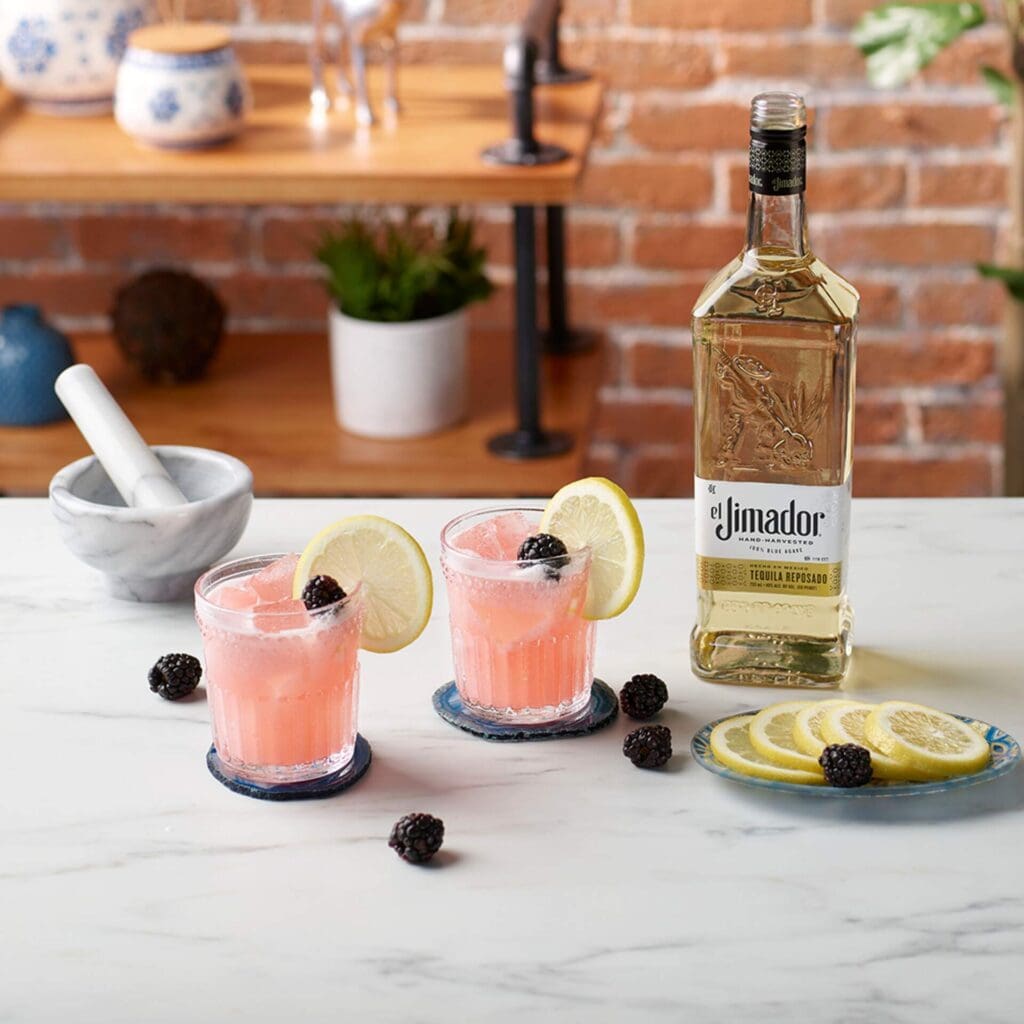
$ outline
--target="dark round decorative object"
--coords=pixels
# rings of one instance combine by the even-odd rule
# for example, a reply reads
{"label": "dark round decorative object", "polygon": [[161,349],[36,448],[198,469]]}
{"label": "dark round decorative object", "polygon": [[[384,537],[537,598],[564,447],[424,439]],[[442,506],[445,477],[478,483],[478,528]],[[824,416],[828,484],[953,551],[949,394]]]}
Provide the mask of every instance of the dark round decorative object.
{"label": "dark round decorative object", "polygon": [[432,859],[442,845],[444,836],[444,822],[428,813],[411,813],[398,820],[392,828],[388,845],[405,861],[415,864],[425,863]]}
{"label": "dark round decorative object", "polygon": [[668,699],[667,685],[658,677],[652,674],[637,674],[625,683],[619,695],[620,706],[625,714],[632,719],[642,721],[651,719],[661,711]]}
{"label": "dark round decorative object", "polygon": [[855,788],[865,785],[872,780],[873,769],[869,750],[857,744],[848,743],[830,745],[825,748],[819,759],[827,782],[833,786],[843,788]]}
{"label": "dark round decorative object", "polygon": [[152,382],[175,383],[195,380],[201,377],[215,354],[224,334],[226,311],[224,304],[210,286],[187,272],[168,269],[156,269],[145,273],[129,282],[117,292],[111,316],[114,338],[128,362],[139,369],[144,377]]}
{"label": "dark round decorative object", "polygon": [[671,731],[665,726],[655,725],[642,727],[628,734],[623,741],[623,753],[636,767],[646,769],[656,769],[662,767],[672,757]]}
{"label": "dark round decorative object", "polygon": [[171,701],[178,700],[191,694],[197,687],[202,675],[201,663],[193,655],[182,653],[173,653],[162,656],[149,671],[148,676],[150,690]]}

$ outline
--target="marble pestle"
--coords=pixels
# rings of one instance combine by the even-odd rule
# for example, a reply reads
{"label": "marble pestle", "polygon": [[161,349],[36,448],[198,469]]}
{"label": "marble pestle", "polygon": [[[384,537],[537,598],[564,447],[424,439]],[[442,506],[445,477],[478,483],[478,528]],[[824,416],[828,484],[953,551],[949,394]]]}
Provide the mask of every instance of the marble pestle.
{"label": "marble pestle", "polygon": [[188,500],[172,479],[92,368],[86,364],[75,364],[60,374],[55,383],[55,391],[128,507],[169,507],[187,504]]}

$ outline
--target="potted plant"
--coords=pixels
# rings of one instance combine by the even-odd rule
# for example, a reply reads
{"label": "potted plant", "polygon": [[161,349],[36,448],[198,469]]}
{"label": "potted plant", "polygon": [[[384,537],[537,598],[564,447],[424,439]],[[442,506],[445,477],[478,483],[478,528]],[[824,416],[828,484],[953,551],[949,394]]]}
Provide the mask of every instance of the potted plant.
{"label": "potted plant", "polygon": [[452,211],[442,231],[432,227],[413,212],[400,223],[377,224],[354,217],[323,239],[315,255],[327,270],[327,287],[334,301],[330,316],[330,350],[336,416],[340,425],[353,433],[376,438],[408,438],[436,432],[454,424],[465,415],[467,305],[487,297],[493,288],[484,271],[486,251],[475,244],[473,222]]}

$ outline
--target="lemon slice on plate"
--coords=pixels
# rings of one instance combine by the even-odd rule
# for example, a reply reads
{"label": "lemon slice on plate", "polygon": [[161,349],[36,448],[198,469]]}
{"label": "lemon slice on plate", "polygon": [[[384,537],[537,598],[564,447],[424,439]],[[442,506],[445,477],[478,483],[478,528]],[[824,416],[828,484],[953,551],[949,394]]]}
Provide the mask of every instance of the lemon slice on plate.
{"label": "lemon slice on plate", "polygon": [[821,732],[821,725],[824,714],[832,708],[852,703],[842,699],[827,699],[808,703],[807,707],[798,712],[793,722],[793,740],[797,749],[817,760],[828,743]]}
{"label": "lemon slice on plate", "polygon": [[589,584],[584,616],[590,620],[608,619],[621,614],[632,602],[640,585],[644,561],[644,537],[638,514],[627,494],[618,486],[607,479],[594,477],[578,480],[563,487],[549,501],[542,516],[540,529],[561,539],[571,552],[587,547],[591,552]]}
{"label": "lemon slice on plate", "polygon": [[320,531],[309,543],[300,557],[293,580],[293,597],[299,599],[307,580],[319,574],[332,576],[348,592],[360,584],[365,611],[361,641],[364,650],[379,653],[395,652],[412,643],[425,628],[432,610],[433,586],[429,564],[419,544],[403,528],[384,518],[371,515],[357,515],[340,520]]}
{"label": "lemon slice on plate", "polygon": [[914,772],[926,773],[933,777],[950,777],[971,774],[985,768],[991,755],[988,741],[967,724],[942,711],[909,702],[889,701],[874,708],[865,720],[864,731],[868,740],[881,751]]}
{"label": "lemon slice on plate", "polygon": [[755,715],[749,725],[750,743],[765,760],[783,767],[821,775],[822,770],[816,758],[801,751],[794,742],[794,722],[798,714],[812,705],[809,701],[789,701],[775,704],[764,709]]}
{"label": "lemon slice on plate", "polygon": [[710,748],[715,758],[722,764],[741,774],[769,780],[812,785],[824,784],[823,774],[783,767],[767,760],[756,750],[750,740],[749,727],[755,716],[745,715],[732,718],[718,724],[712,731],[709,741]]}
{"label": "lemon slice on plate", "polygon": [[870,742],[865,734],[865,721],[878,705],[866,703],[848,702],[839,706],[828,709],[824,715],[821,724],[821,732],[829,744],[841,744],[852,743],[865,747],[871,754],[873,777],[893,781],[932,781],[942,776],[914,770],[911,766],[886,755]]}

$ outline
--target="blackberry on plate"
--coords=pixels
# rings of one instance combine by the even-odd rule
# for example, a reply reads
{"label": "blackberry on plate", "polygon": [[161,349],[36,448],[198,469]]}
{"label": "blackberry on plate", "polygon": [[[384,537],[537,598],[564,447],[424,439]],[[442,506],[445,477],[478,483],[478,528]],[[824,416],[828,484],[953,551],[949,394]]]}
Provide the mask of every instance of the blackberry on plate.
{"label": "blackberry on plate", "polygon": [[819,763],[823,769],[826,781],[833,786],[843,788],[853,788],[865,785],[871,781],[873,771],[872,767],[870,751],[864,747],[853,743],[828,745],[819,758]]}
{"label": "blackberry on plate", "polygon": [[202,668],[198,659],[190,654],[180,653],[173,653],[162,656],[153,666],[148,673],[149,689],[167,700],[178,700],[189,695],[196,689],[202,674]]}
{"label": "blackberry on plate", "polygon": [[427,862],[435,855],[442,845],[444,836],[444,822],[428,813],[410,813],[398,820],[393,826],[388,843],[389,847],[395,850],[402,859],[410,863],[419,864]]}
{"label": "blackberry on plate", "polygon": [[301,599],[308,610],[312,611],[338,602],[345,599],[346,593],[333,577],[326,575],[318,575],[309,579],[302,590]]}
{"label": "blackberry on plate", "polygon": [[520,546],[517,556],[521,568],[527,568],[535,561],[545,561],[545,574],[551,579],[556,580],[560,578],[559,570],[569,563],[568,549],[561,539],[551,534],[539,533],[526,538]]}
{"label": "blackberry on plate", "polygon": [[656,675],[644,673],[635,675],[623,685],[619,695],[620,707],[628,717],[641,721],[651,719],[661,711],[668,699],[667,685]]}
{"label": "blackberry on plate", "polygon": [[637,767],[647,769],[661,768],[672,756],[671,732],[669,728],[661,725],[641,727],[628,734],[623,741],[623,753]]}

